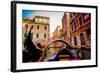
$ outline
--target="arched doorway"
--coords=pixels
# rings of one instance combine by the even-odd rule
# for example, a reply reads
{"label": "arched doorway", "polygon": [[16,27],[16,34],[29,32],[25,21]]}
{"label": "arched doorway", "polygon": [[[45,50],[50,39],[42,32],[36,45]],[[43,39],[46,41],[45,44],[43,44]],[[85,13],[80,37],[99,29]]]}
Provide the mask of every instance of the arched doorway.
{"label": "arched doorway", "polygon": [[81,33],[80,36],[81,45],[85,45],[85,38],[83,33]]}
{"label": "arched doorway", "polygon": [[77,44],[77,39],[78,38],[74,37],[74,41],[75,47]]}

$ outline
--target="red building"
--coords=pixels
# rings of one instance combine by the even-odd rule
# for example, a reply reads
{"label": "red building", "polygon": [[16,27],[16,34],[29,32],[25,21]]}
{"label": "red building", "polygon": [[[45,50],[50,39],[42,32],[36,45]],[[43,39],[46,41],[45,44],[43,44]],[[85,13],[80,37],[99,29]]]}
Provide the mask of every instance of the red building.
{"label": "red building", "polygon": [[63,17],[62,20],[62,38],[68,42],[69,42],[70,45],[71,43],[71,31],[70,22],[70,18],[69,13],[67,13],[65,12]]}
{"label": "red building", "polygon": [[70,19],[71,31],[71,35],[72,45],[78,47],[79,48],[83,47],[87,48],[91,48],[91,14],[87,13],[70,13]]}
{"label": "red building", "polygon": [[82,48],[80,47],[91,48],[91,14],[89,13],[76,13],[72,12],[68,14],[65,13],[62,19],[62,26],[63,32],[65,36],[63,36],[67,38],[64,38],[65,40],[70,42],[73,47]]}

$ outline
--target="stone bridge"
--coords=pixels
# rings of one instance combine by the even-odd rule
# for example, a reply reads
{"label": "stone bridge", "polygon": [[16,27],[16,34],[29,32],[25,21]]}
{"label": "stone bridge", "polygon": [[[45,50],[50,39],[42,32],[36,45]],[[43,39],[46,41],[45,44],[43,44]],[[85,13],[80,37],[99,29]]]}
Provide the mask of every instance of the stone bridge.
{"label": "stone bridge", "polygon": [[67,48],[68,47],[72,48],[71,44],[69,42],[62,39],[58,39],[50,41],[47,45],[47,48],[50,48],[48,47],[54,43],[59,42],[60,42],[65,44]]}

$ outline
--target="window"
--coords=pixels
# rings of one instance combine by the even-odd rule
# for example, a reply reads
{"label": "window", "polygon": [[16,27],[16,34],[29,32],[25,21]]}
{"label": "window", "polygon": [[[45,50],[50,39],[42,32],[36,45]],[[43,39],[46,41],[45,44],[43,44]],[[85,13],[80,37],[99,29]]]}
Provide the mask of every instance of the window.
{"label": "window", "polygon": [[28,25],[26,23],[25,27],[26,31],[28,29]]}
{"label": "window", "polygon": [[76,28],[76,23],[74,21],[72,24],[72,30],[73,32]]}
{"label": "window", "polygon": [[37,30],[39,30],[39,26],[37,26]]}
{"label": "window", "polygon": [[74,29],[76,29],[76,23],[74,21],[73,26],[74,24]]}
{"label": "window", "polygon": [[46,34],[44,34],[44,38],[46,38]]}
{"label": "window", "polygon": [[45,30],[48,28],[45,26],[44,29]]}
{"label": "window", "polygon": [[82,34],[81,32],[80,37],[81,45],[85,45],[85,40],[83,32]]}
{"label": "window", "polygon": [[73,25],[71,25],[72,30],[73,32]]}
{"label": "window", "polygon": [[77,45],[77,39],[78,38],[74,37],[74,44]]}
{"label": "window", "polygon": [[87,38],[90,38],[91,34],[91,28],[89,28],[86,30],[86,34]]}
{"label": "window", "polygon": [[39,38],[39,34],[37,32],[36,37],[37,38]]}
{"label": "window", "polygon": [[83,25],[83,21],[81,15],[79,18],[79,24],[80,26]]}

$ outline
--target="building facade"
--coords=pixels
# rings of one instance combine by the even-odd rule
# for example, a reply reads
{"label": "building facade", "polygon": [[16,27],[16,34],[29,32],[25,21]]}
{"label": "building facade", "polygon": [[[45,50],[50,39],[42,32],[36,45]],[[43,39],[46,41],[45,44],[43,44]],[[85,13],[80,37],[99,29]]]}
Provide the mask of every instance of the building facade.
{"label": "building facade", "polygon": [[33,41],[37,41],[41,42],[46,43],[49,41],[50,31],[50,23],[49,25],[50,20],[49,17],[41,16],[35,16],[33,20],[31,25],[33,26],[33,31],[32,29],[33,37]]}
{"label": "building facade", "polygon": [[65,13],[62,19],[62,24],[63,28],[62,26],[63,32],[64,34],[65,32],[65,37],[67,38],[64,38],[65,40],[70,42],[73,47],[82,48],[80,47],[91,48],[91,14],[89,13],[75,13],[73,12],[68,14]]}
{"label": "building facade", "polygon": [[34,16],[34,18],[30,20],[32,22],[28,23],[27,24],[24,20],[23,26],[24,24],[24,28],[23,30],[26,31],[24,29],[25,29],[27,25],[28,27],[28,31],[32,25],[32,27],[33,27],[31,32],[32,34],[32,40],[33,42],[37,42],[37,41],[42,43],[42,42],[46,44],[49,40],[50,36],[49,38],[50,34],[50,18],[49,17],[41,16]]}
{"label": "building facade", "polygon": [[91,48],[91,14],[87,13],[70,13],[70,21],[71,31],[71,35],[72,45],[78,47],[79,48],[83,47],[87,48]]}
{"label": "building facade", "polygon": [[53,33],[53,40],[56,39],[61,39],[62,37],[62,26],[60,25],[58,25]]}
{"label": "building facade", "polygon": [[71,32],[70,19],[69,13],[67,13],[65,12],[62,19],[62,37],[65,41],[69,42],[70,45],[71,43]]}

